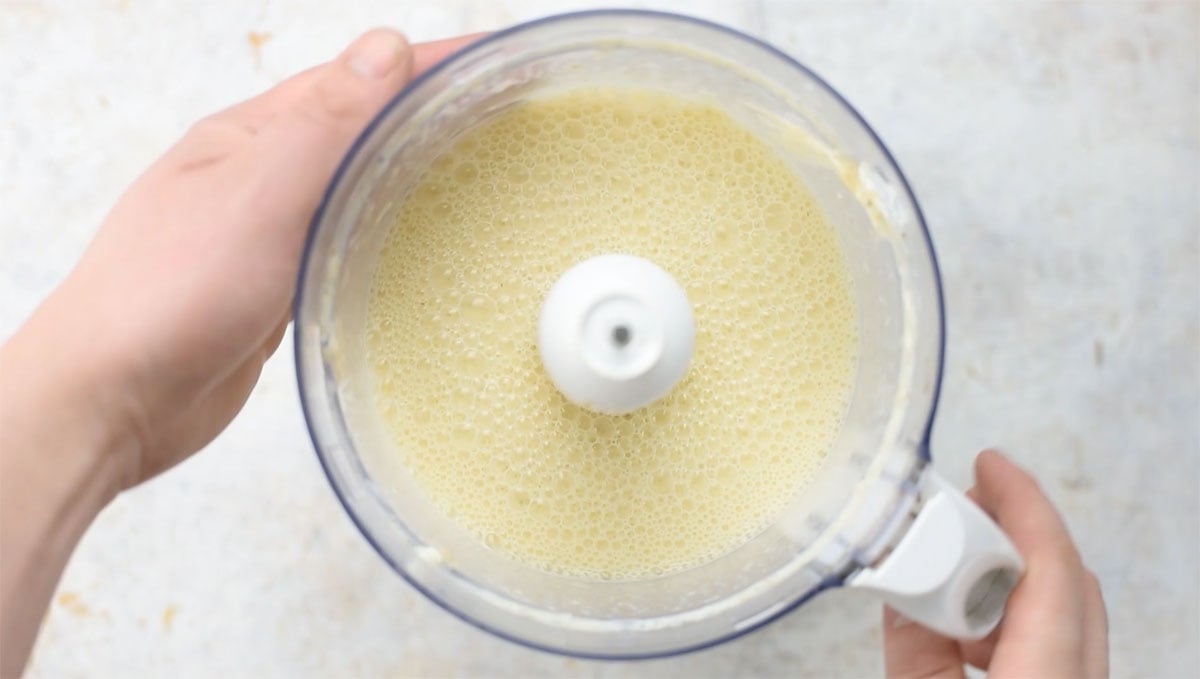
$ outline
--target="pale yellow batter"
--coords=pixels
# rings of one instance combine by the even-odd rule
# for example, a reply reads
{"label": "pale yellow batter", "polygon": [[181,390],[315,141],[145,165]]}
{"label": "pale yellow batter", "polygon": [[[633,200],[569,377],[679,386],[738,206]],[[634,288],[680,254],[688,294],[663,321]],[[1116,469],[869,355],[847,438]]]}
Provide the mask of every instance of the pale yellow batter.
{"label": "pale yellow batter", "polygon": [[[488,545],[547,570],[575,576],[609,579],[641,578],[692,567],[719,556],[760,532],[812,477],[839,429],[855,367],[856,330],[848,277],[834,236],[805,189],[772,151],[713,107],[650,92],[587,89],[519,105],[470,133],[434,163],[406,203],[385,245],[373,283],[367,340],[377,399],[403,465],[373,465],[385,475],[405,469],[434,503]],[[605,416],[582,410],[563,400],[542,369],[536,344],[537,317],[543,298],[557,278],[574,264],[603,252],[637,254],[658,264],[686,290],[696,315],[696,345],[688,375],[664,400],[627,416]]]}

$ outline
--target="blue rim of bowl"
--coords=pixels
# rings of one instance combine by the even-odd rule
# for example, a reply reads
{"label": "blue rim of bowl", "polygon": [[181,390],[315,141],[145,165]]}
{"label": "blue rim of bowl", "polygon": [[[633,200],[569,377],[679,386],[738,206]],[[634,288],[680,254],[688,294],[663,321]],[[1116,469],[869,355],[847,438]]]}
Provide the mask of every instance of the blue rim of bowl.
{"label": "blue rim of bowl", "polygon": [[[930,435],[939,400],[943,372],[946,336],[943,289],[936,254],[919,203],[898,163],[876,132],[851,104],[819,75],[783,51],[764,41],[734,28],[696,17],[661,11],[633,9],[599,9],[552,15],[517,24],[482,37],[448,56],[410,81],[373,117],[346,152],[328,184],[310,224],[301,255],[293,307],[294,327],[302,327],[301,307],[306,293],[305,282],[313,244],[331,198],[348,168],[372,133],[396,106],[427,80],[460,58],[508,36],[544,25],[600,17],[652,18],[691,24],[727,34],[758,48],[804,74],[844,107],[869,136],[895,171],[905,195],[914,209],[914,216],[929,257],[938,311],[938,345],[932,396],[918,453],[926,463],[930,461]],[[302,332],[294,331],[293,343],[294,361],[303,415],[320,464],[339,502],[360,533],[383,560],[411,586],[442,609],[477,629],[527,648],[578,658],[600,660],[644,660],[674,656],[705,650],[750,634],[785,616],[820,593],[843,584],[843,577],[831,576],[774,613],[744,628],[695,644],[656,652],[608,654],[576,651],[533,642],[477,620],[457,609],[414,580],[383,548],[379,541],[367,530],[334,479],[330,464],[320,446],[306,396],[304,372],[301,365]]]}

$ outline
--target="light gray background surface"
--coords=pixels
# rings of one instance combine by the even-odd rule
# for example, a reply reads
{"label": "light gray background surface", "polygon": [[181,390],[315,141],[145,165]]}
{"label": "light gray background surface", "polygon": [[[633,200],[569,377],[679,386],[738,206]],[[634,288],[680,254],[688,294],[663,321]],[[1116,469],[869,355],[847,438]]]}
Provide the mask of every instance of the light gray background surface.
{"label": "light gray background surface", "polygon": [[[1200,662],[1200,477],[1200,6],[1195,2],[1046,2],[836,3],[680,1],[635,4],[690,12],[728,23],[779,45],[824,76],[870,120],[905,169],[924,207],[946,278],[949,338],[945,388],[933,442],[938,468],[966,486],[974,451],[995,443],[1035,472],[1067,518],[1088,564],[1100,575],[1110,612],[1114,676],[1193,677]],[[159,479],[123,496],[97,520],[72,562],[43,629],[29,675],[36,677],[243,676],[877,676],[881,671],[877,604],[862,595],[833,591],[763,631],[708,652],[636,665],[585,662],[536,653],[479,633],[426,601],[394,575],[360,538],[330,492],[307,439],[295,391],[287,340],[241,415],[207,451]],[[473,0],[271,1],[0,1],[0,334],[8,335],[69,268],[122,188],[194,120],[332,55],[360,31],[377,24],[401,27],[416,41],[493,28],[547,13],[612,3]]]}

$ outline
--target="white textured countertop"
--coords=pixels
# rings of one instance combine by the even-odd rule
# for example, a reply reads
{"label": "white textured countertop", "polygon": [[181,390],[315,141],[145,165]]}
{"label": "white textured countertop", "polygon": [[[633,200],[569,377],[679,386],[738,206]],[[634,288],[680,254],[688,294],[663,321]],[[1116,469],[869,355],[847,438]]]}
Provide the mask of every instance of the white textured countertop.
{"label": "white textured countertop", "polygon": [[[922,202],[941,260],[948,300],[949,347],[945,387],[933,442],[938,467],[965,486],[975,450],[996,443],[1035,472],[1067,518],[1088,564],[1100,575],[1110,612],[1113,672],[1115,676],[1193,677],[1200,662],[1200,128],[1200,5],[1195,2],[980,2],[924,4],[682,1],[645,4],[714,18],[772,41],[823,75],[865,115],[899,159]],[[427,602],[389,570],[354,529],[328,487],[307,438],[294,388],[290,344],[285,340],[243,413],[208,450],[157,480],[122,497],[96,521],[70,565],[44,627],[29,674],[34,677],[247,676],[876,676],[881,670],[877,603],[859,594],[832,591],[763,631],[709,651],[650,663],[596,663],[536,653],[485,635]],[[272,1],[0,0],[0,334],[8,335],[67,270],[121,189],[195,119],[334,54],[353,36],[376,23],[401,27],[417,40],[497,27],[535,15],[608,3],[495,0]]]}

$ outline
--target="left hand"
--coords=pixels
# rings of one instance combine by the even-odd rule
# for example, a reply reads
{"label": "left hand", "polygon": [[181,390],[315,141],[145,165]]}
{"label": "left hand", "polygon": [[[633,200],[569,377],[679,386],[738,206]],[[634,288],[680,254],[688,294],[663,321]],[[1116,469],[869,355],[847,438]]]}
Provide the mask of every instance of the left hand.
{"label": "left hand", "polygon": [[411,47],[399,33],[379,28],[360,37],[335,60],[295,76],[262,95],[199,121],[132,185],[110,213],[75,270],[13,341],[32,335],[31,362],[61,361],[72,368],[67,379],[82,380],[93,401],[129,440],[118,464],[123,488],[133,485],[179,462],[214,438],[244,405],[266,359],[276,350],[290,317],[290,307],[304,236],[326,185],[350,144],[371,118],[413,75],[470,41],[470,36]]}
{"label": "left hand", "polygon": [[95,515],[117,493],[177,463],[215,438],[242,406],[285,331],[305,233],[327,183],[355,136],[413,75],[470,41],[469,37],[410,47],[399,33],[377,29],[359,38],[337,59],[296,76],[260,96],[202,120],[130,187],[104,222],[77,267],[0,350],[0,546],[5,557],[0,572],[0,677],[19,676],[56,583],[72,550]]}

